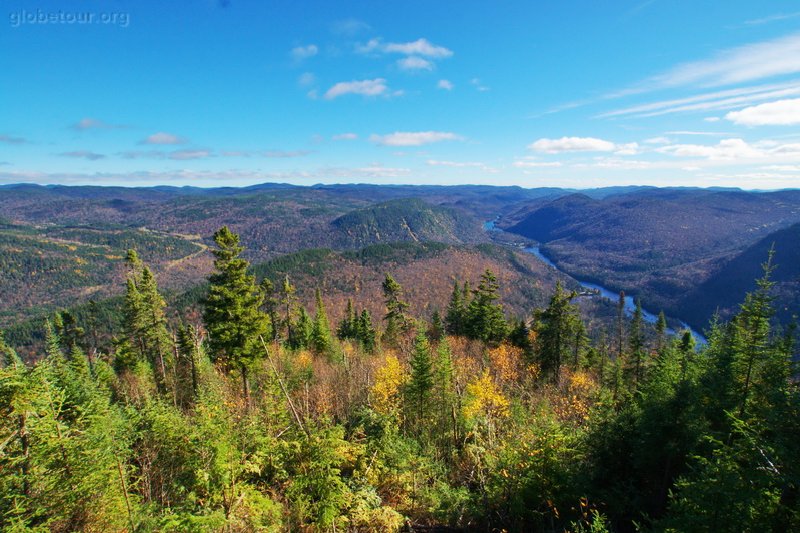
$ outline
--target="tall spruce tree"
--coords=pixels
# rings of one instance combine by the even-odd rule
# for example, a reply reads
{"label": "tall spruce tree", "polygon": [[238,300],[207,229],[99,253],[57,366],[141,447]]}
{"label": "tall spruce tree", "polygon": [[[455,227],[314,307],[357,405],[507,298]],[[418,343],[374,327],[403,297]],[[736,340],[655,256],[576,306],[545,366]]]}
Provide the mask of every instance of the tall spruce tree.
{"label": "tall spruce tree", "polygon": [[429,341],[422,327],[420,327],[416,336],[409,364],[411,369],[410,378],[406,387],[408,420],[412,421],[415,431],[420,432],[423,428],[429,413],[434,385],[434,370]]}
{"label": "tall spruce tree", "polygon": [[556,284],[554,293],[550,299],[548,307],[535,313],[537,337],[537,353],[543,375],[549,380],[555,383],[560,382],[560,373],[564,358],[569,353],[580,327],[580,320],[578,308],[571,301],[578,295],[573,291],[565,292],[559,280]]}
{"label": "tall spruce tree", "polygon": [[260,311],[265,296],[255,282],[255,278],[248,273],[249,262],[239,257],[244,249],[239,243],[239,236],[224,226],[214,234],[214,240],[217,246],[212,252],[215,258],[214,264],[216,271],[209,278],[210,286],[204,302],[204,321],[209,337],[208,341],[212,359],[227,368],[236,368],[241,374],[243,391],[248,406],[250,397],[249,370],[253,363],[264,356],[260,337],[269,338],[269,318]]}
{"label": "tall spruce tree", "polygon": [[407,313],[409,306],[403,299],[403,291],[401,285],[395,281],[393,277],[387,273],[382,286],[386,308],[384,338],[388,344],[396,344],[400,336],[408,331],[412,325]]}
{"label": "tall spruce tree", "polygon": [[321,293],[318,287],[315,294],[316,302],[316,309],[311,336],[311,344],[315,351],[320,354],[328,354],[331,350],[333,346],[333,341],[330,330],[330,326]]}
{"label": "tall spruce tree", "polygon": [[478,287],[473,290],[473,296],[466,310],[466,332],[469,337],[493,344],[499,343],[506,337],[508,328],[502,306],[499,302],[499,285],[497,279],[491,271],[487,269],[482,275]]}
{"label": "tall spruce tree", "polygon": [[453,290],[446,310],[445,321],[446,332],[451,335],[464,335],[465,305],[463,298],[463,290],[456,279],[453,285]]}

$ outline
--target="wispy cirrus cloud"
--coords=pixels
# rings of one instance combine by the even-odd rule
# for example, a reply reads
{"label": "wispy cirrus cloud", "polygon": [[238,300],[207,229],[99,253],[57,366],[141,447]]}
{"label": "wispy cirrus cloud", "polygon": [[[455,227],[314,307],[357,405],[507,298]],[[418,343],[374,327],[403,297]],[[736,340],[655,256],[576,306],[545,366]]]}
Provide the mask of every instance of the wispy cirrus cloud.
{"label": "wispy cirrus cloud", "polygon": [[86,150],[79,150],[75,151],[64,152],[57,155],[64,157],[76,158],[80,158],[92,161],[100,160],[106,157],[105,155]]}
{"label": "wispy cirrus cloud", "polygon": [[357,140],[358,136],[356,133],[347,132],[347,133],[338,134],[333,136],[331,140],[337,141]]}
{"label": "wispy cirrus cloud", "polygon": [[664,88],[687,86],[714,87],[750,82],[777,76],[800,73],[800,33],[795,33],[780,38],[745,45],[721,51],[708,59],[681,64],[661,74],[654,76],[631,88],[630,92],[641,92]]}
{"label": "wispy cirrus cloud", "polygon": [[788,99],[765,103],[730,112],[725,115],[726,119],[737,124],[749,126],[780,125],[791,125],[800,124],[800,98],[796,99]]}
{"label": "wispy cirrus cloud", "polygon": [[446,141],[452,141],[463,140],[463,137],[452,132],[432,131],[421,131],[419,132],[395,132],[390,134],[382,135],[373,134],[370,139],[373,143],[385,146],[418,146]]}
{"label": "wispy cirrus cloud", "polygon": [[331,100],[345,95],[352,94],[372,97],[386,95],[390,92],[385,78],[376,78],[369,80],[356,80],[344,82],[339,82],[328,89],[324,95],[324,99]]}
{"label": "wispy cirrus cloud", "polygon": [[681,98],[664,100],[631,106],[598,114],[594,118],[611,118],[624,116],[639,117],[652,117],[683,112],[703,112],[743,107],[756,102],[800,94],[800,80],[774,84],[767,84],[705,93]]}
{"label": "wispy cirrus cloud", "polygon": [[144,145],[174,145],[185,144],[189,141],[182,137],[172,134],[164,132],[158,132],[147,137],[138,143]]}

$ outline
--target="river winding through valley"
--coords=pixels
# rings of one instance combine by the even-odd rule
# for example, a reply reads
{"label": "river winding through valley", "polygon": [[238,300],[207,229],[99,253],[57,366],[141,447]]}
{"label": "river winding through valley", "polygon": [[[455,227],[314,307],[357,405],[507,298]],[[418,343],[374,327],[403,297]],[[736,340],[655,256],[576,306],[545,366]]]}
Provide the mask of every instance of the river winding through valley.
{"label": "river winding through valley", "polygon": [[[601,297],[616,302],[619,297],[619,293],[597,284],[575,278],[581,287],[595,293]],[[521,248],[523,252],[528,253],[535,256],[552,268],[567,275],[571,275],[562,270],[549,258],[540,250],[539,246],[530,246]],[[707,344],[707,339],[699,332],[692,328],[682,320],[675,318],[680,324],[682,329],[688,329],[694,337],[697,344],[702,345]],[[627,316],[631,316],[635,309],[635,302],[632,296],[625,296],[624,306],[624,310]],[[657,322],[657,315],[643,308],[642,313],[645,321],[651,324]],[[501,231],[494,226],[499,217],[495,219],[484,223],[484,229],[489,232],[496,231]],[[673,334],[678,334],[674,329],[668,328],[668,333]]]}

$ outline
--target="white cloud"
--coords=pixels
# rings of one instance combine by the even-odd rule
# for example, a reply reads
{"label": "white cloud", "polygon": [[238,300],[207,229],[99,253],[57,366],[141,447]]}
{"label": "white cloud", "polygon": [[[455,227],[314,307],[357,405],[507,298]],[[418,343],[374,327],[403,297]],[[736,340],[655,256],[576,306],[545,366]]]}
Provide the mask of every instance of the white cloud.
{"label": "white cloud", "polygon": [[800,73],[800,32],[779,38],[746,45],[722,51],[710,59],[682,64],[645,82],[645,88],[659,88],[695,85],[710,87],[734,84],[757,80],[782,75]]}
{"label": "white cloud", "polygon": [[343,134],[334,135],[331,139],[335,141],[350,140],[356,140],[358,137],[358,135],[354,133],[341,133]]}
{"label": "white cloud", "polygon": [[553,154],[565,152],[591,152],[595,151],[606,152],[614,151],[617,147],[614,143],[600,139],[588,137],[563,137],[559,139],[542,138],[529,145],[528,148],[538,152],[548,153]]}
{"label": "white cloud", "polygon": [[719,122],[721,119],[719,117],[713,116],[709,116],[711,117],[705,117],[703,120],[706,122],[714,123],[715,122]]}
{"label": "white cloud", "polygon": [[748,20],[743,23],[746,25],[759,25],[766,24],[771,22],[789,19],[794,18],[800,16],[800,12],[795,12],[791,13],[782,13],[764,17],[762,18]]}
{"label": "white cloud", "polygon": [[712,160],[731,160],[763,157],[767,155],[765,151],[747,143],[743,139],[734,138],[721,140],[717,145],[679,144],[662,147],[656,149],[657,152],[681,157],[695,157],[706,158]]}
{"label": "white cloud", "polygon": [[347,82],[340,82],[335,84],[325,93],[324,98],[330,100],[348,94],[356,94],[366,96],[378,96],[387,93],[388,89],[385,78],[377,78],[370,80],[355,80]]}
{"label": "white cloud", "polygon": [[563,166],[561,162],[548,162],[528,160],[518,160],[511,164],[517,168],[555,168]]}
{"label": "white cloud", "polygon": [[437,88],[449,91],[453,89],[454,88],[454,84],[448,80],[446,79],[442,79],[437,82]]}
{"label": "white cloud", "polygon": [[413,55],[437,59],[447,58],[453,55],[452,51],[442,46],[438,46],[433,44],[425,38],[421,38],[415,41],[402,43],[384,43],[379,39],[372,39],[365,44],[358,46],[356,50],[360,53],[397,53],[410,56]]}
{"label": "white cloud", "polygon": [[397,61],[398,67],[404,70],[412,71],[415,70],[433,70],[434,66],[432,62],[417,56],[408,56]]}
{"label": "white cloud", "polygon": [[315,56],[318,52],[318,48],[315,44],[311,44],[304,46],[298,46],[292,49],[290,53],[294,60],[299,61]]}
{"label": "white cloud", "polygon": [[765,103],[745,108],[741,110],[730,112],[725,115],[726,119],[737,124],[751,126],[774,125],[789,125],[800,124],[800,98],[794,99],[779,100],[774,102]]}
{"label": "white cloud", "polygon": [[611,118],[619,116],[652,117],[681,112],[699,112],[739,108],[756,102],[800,94],[800,81],[794,80],[789,82],[738,88],[700,94],[689,97],[653,102],[610,111],[596,115],[596,118]]}
{"label": "white cloud", "polygon": [[140,144],[153,145],[171,145],[184,144],[187,142],[184,138],[171,134],[163,132],[159,132],[149,136],[140,142]]}
{"label": "white cloud", "polygon": [[74,151],[61,153],[58,155],[65,157],[77,158],[81,158],[93,161],[105,158],[105,155],[85,150]]}
{"label": "white cloud", "polygon": [[614,153],[618,155],[635,155],[639,153],[639,144],[634,142],[616,145],[615,148]]}
{"label": "white cloud", "polygon": [[462,137],[452,132],[428,131],[420,132],[395,132],[390,134],[382,135],[373,134],[369,139],[374,143],[386,146],[418,146],[445,141],[462,140]]}
{"label": "white cloud", "polygon": [[645,140],[644,139],[644,143],[649,144],[669,144],[673,141],[667,137],[663,136],[656,136],[658,137],[649,138]]}

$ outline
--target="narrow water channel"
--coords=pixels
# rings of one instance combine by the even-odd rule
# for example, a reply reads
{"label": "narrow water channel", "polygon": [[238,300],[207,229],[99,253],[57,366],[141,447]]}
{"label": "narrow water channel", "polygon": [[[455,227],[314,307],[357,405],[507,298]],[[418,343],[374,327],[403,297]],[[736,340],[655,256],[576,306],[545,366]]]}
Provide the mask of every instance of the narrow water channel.
{"label": "narrow water channel", "polygon": [[[600,297],[616,302],[618,301],[619,293],[597,284],[582,280],[576,279],[580,286],[595,293]],[[533,255],[554,269],[565,274],[570,275],[558,267],[551,259],[544,255],[538,246],[522,248],[522,251]],[[694,337],[697,344],[702,345],[707,344],[707,339],[700,333],[678,318],[674,318],[680,323],[682,329],[688,329]],[[635,302],[632,296],[625,296],[624,309],[627,316],[631,316],[635,309]],[[643,308],[642,311],[644,320],[651,324],[657,322],[657,315]],[[499,217],[495,219],[484,223],[484,229],[488,231],[500,231],[495,228],[495,224]],[[667,333],[673,334],[678,333],[670,328]]]}

